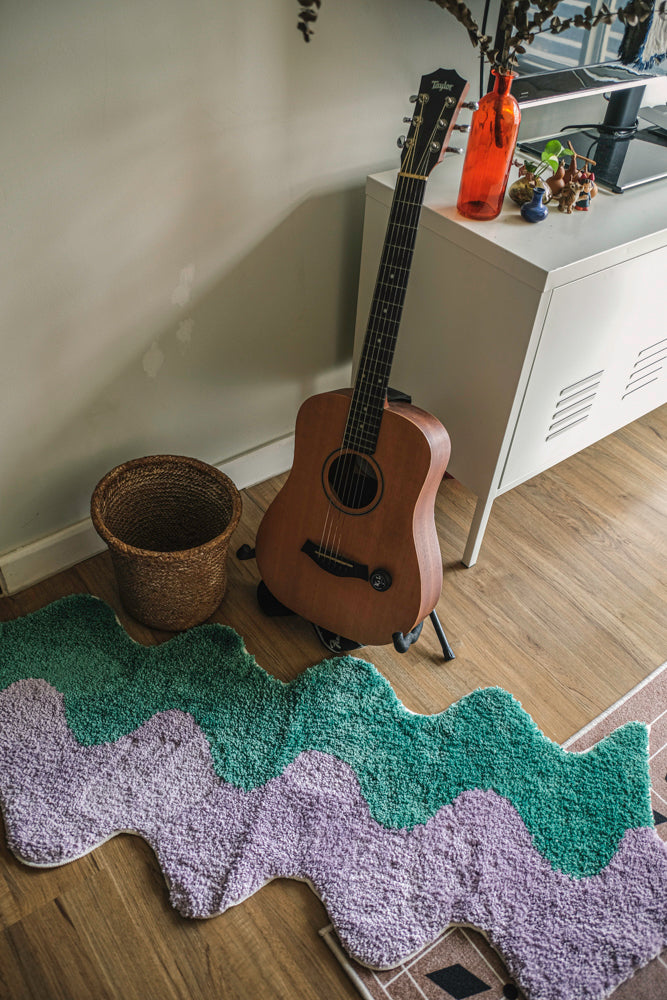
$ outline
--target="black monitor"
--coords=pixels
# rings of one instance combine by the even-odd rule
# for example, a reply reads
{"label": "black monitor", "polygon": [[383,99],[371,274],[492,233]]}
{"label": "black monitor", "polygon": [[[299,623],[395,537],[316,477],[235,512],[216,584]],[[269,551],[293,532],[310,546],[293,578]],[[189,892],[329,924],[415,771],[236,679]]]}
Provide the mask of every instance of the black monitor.
{"label": "black monitor", "polygon": [[[559,34],[541,32],[519,57],[512,92],[522,108],[528,109],[585,96],[605,95],[608,103],[602,121],[596,122],[576,120],[576,103],[567,105],[568,119],[558,134],[520,141],[519,148],[530,156],[539,156],[548,141],[557,137],[565,146],[569,141],[577,153],[595,160],[596,182],[618,193],[642,183],[667,177],[667,112],[663,124],[642,122],[639,113],[648,81],[667,73],[667,60],[651,59],[650,69],[642,59],[650,23],[630,29],[614,19],[610,26],[601,22],[590,31],[575,26]],[[582,11],[582,3],[561,0],[555,12],[563,20]],[[489,34],[496,30],[496,46],[504,12],[501,0],[496,16],[496,26],[489,20]],[[493,17],[493,9],[487,3],[487,16]]]}

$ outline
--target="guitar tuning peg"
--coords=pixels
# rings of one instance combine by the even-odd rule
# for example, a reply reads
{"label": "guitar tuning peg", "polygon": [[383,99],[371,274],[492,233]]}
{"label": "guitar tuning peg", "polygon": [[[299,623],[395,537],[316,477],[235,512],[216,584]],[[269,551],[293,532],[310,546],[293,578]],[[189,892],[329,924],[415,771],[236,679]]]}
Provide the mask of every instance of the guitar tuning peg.
{"label": "guitar tuning peg", "polygon": [[418,95],[414,94],[412,95],[411,95],[409,99],[411,103],[416,103],[418,99]]}
{"label": "guitar tuning peg", "polygon": [[464,150],[462,147],[448,147],[450,146],[446,147],[445,152],[459,154],[459,155],[463,154]]}
{"label": "guitar tuning peg", "polygon": [[468,110],[475,111],[479,109],[479,103],[475,101],[470,102],[466,102],[462,103],[461,107]]}
{"label": "guitar tuning peg", "polygon": [[452,129],[465,133],[469,133],[471,129],[471,124],[455,124]]}
{"label": "guitar tuning peg", "polygon": [[399,149],[402,149],[405,145],[407,140],[405,135],[400,135],[397,140],[397,145]]}
{"label": "guitar tuning peg", "polygon": [[403,123],[410,124],[413,122],[413,118],[410,116],[406,116],[402,118]]}

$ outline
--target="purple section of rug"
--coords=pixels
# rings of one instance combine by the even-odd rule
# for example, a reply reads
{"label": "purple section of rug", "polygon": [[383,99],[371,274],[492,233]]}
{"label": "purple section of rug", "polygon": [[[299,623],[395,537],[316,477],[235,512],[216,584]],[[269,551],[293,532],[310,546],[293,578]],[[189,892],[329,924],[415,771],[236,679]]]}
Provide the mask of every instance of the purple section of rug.
{"label": "purple section of rug", "polygon": [[302,753],[279,777],[248,793],[225,783],[214,773],[206,737],[190,716],[177,710],[158,714],[133,733],[111,744],[81,747],[67,726],[62,696],[43,681],[20,681],[0,694],[0,750],[6,764],[0,776],[0,792],[11,850],[28,863],[58,864],[82,855],[118,830],[137,831],[153,847],[169,883],[172,904],[188,917],[212,916],[252,894],[267,881],[279,876],[307,879],[321,897],[345,947],[362,963],[390,968],[434,938],[451,921],[473,924],[483,929],[531,1000],[591,1000],[606,996],[667,943],[667,851],[653,829],[628,830],[611,863],[596,877],[577,880],[555,871],[535,849],[525,825],[509,802],[491,791],[466,791],[424,825],[390,831],[372,819],[353,769],[332,756],[313,751]]}

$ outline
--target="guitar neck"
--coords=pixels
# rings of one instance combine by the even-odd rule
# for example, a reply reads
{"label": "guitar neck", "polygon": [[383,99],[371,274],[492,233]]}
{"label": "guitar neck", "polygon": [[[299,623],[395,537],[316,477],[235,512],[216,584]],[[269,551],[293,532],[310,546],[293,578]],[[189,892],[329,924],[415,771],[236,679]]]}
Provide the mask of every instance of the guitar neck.
{"label": "guitar neck", "polygon": [[344,443],[344,447],[369,454],[375,451],[385,402],[410,271],[420,215],[425,193],[426,178],[401,172],[397,179],[364,341],[357,372]]}
{"label": "guitar neck", "polygon": [[402,147],[401,166],[394,192],[382,254],[344,436],[343,448],[371,455],[376,449],[407,286],[427,179],[431,170],[442,156],[469,84],[454,71],[440,69],[421,78],[419,93],[411,99],[415,107],[410,123],[409,134],[399,142]]}

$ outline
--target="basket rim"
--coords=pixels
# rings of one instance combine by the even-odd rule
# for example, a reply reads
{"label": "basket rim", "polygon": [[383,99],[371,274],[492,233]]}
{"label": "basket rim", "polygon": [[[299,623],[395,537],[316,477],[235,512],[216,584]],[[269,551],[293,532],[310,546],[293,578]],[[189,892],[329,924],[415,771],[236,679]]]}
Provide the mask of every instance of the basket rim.
{"label": "basket rim", "polygon": [[[169,454],[149,455],[131,459],[112,468],[100,479],[93,491],[91,498],[90,513],[94,528],[109,547],[128,555],[143,556],[165,561],[196,554],[203,554],[217,546],[233,533],[239,522],[242,510],[242,502],[240,492],[231,478],[213,465],[189,456]],[[228,525],[222,532],[202,544],[186,549],[162,551],[137,547],[123,541],[111,532],[102,518],[100,509],[103,490],[110,483],[120,478],[126,471],[143,466],[156,465],[187,465],[210,475],[228,488],[232,502],[232,510]]]}

